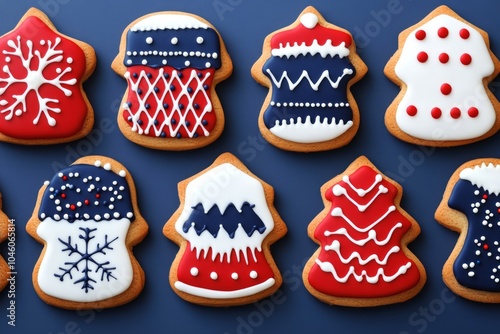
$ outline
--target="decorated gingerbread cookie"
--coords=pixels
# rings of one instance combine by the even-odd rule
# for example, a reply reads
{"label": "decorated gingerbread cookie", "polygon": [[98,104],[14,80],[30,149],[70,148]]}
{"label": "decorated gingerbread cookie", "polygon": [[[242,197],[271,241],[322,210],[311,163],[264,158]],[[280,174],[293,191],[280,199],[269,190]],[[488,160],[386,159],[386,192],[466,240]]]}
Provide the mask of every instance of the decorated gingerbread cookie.
{"label": "decorated gingerbread cookie", "polygon": [[0,37],[0,109],[0,141],[27,145],[50,144],[72,141],[87,135],[92,128],[94,120],[93,110],[81,84],[92,74],[96,65],[96,58],[93,48],[87,44],[59,33],[46,15],[32,7],[22,18],[14,30]]}
{"label": "decorated gingerbread cookie", "polygon": [[148,226],[138,209],[135,188],[132,178],[126,169],[119,163],[109,158],[101,156],[88,156],[80,159],[70,166],[56,174],[51,181],[46,181],[40,190],[33,214],[27,225],[27,232],[44,246],[33,272],[33,284],[38,295],[48,304],[69,309],[107,308],[121,305],[132,300],[142,291],[145,281],[144,272],[132,253],[132,247],[140,242],[147,234]]}
{"label": "decorated gingerbread cookie", "polygon": [[270,34],[265,38],[262,55],[253,66],[251,72],[256,81],[269,88],[269,92],[263,104],[258,120],[259,128],[265,139],[278,148],[293,151],[322,151],[340,147],[349,143],[357,132],[360,120],[358,107],[350,90],[351,86],[366,74],[367,68],[357,54],[354,40],[349,32],[325,21],[318,11],[312,7],[307,7],[293,24]]}
{"label": "decorated gingerbread cookie", "polygon": [[[2,210],[2,199],[0,194],[0,242],[6,240],[8,236],[8,225],[9,223],[8,218]],[[7,280],[10,276],[9,272],[11,271],[6,261],[0,256],[0,292],[4,289],[8,282]]]}
{"label": "decorated gingerbread cookie", "polygon": [[465,298],[476,301],[488,303],[500,303],[500,239],[498,231],[500,230],[500,159],[487,158],[470,161],[460,166],[450,178],[441,202],[435,213],[436,220],[447,228],[460,233],[458,240],[450,256],[443,267],[443,279],[446,285],[455,293]]}
{"label": "decorated gingerbread cookie", "polygon": [[424,267],[414,254],[407,248],[407,244],[416,238],[420,231],[419,224],[399,206],[402,195],[402,187],[380,173],[367,158],[362,156],[356,160],[341,174],[329,181],[320,188],[325,208],[313,219],[308,228],[308,235],[321,246],[308,261],[303,272],[303,280],[308,291],[320,300],[329,304],[358,307],[383,305],[402,302],[415,296],[422,288],[426,280],[426,275]]}
{"label": "decorated gingerbread cookie", "polygon": [[170,269],[170,283],[175,292],[183,299],[198,304],[212,306],[230,306],[251,303],[270,295],[278,289],[282,282],[282,278],[270,252],[270,245],[285,235],[287,228],[273,205],[274,193],[273,188],[255,176],[233,155],[225,152],[211,166],[199,173],[179,183],[180,206],[164,227],[164,234],[181,247]]}
{"label": "decorated gingerbread cookie", "polygon": [[140,145],[155,149],[172,150],[185,150],[197,148],[210,144],[220,136],[224,127],[224,116],[223,109],[215,90],[217,84],[230,76],[232,69],[232,63],[222,39],[217,31],[209,22],[195,15],[181,12],[157,12],[142,17],[134,21],[125,29],[121,39],[119,53],[112,65],[114,71],[125,78],[128,86],[123,98],[118,117],[119,128],[128,139]]}
{"label": "decorated gingerbread cookie", "polygon": [[479,141],[496,133],[500,127],[499,113],[500,105],[498,101],[488,88],[488,84],[497,76],[500,70],[500,63],[496,56],[491,52],[487,33],[466,21],[446,6],[440,6],[420,22],[403,31],[399,36],[399,48],[385,67],[385,74],[394,82],[401,87],[400,93],[388,108],[385,117],[385,123],[391,134],[404,141],[420,145],[437,146],[457,146]]}

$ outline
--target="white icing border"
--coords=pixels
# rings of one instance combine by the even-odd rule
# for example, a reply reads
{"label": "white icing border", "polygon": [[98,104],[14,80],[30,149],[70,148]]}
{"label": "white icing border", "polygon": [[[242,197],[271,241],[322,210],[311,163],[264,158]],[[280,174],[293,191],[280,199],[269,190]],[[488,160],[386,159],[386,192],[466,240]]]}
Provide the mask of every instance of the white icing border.
{"label": "white icing border", "polygon": [[178,290],[197,296],[205,298],[218,299],[222,299],[237,298],[244,297],[256,294],[267,289],[271,287],[275,284],[275,278],[269,278],[269,279],[259,284],[245,288],[237,290],[229,291],[221,291],[213,290],[192,286],[187,284],[180,281],[175,281],[174,285]]}
{"label": "white icing border", "polygon": [[330,120],[325,117],[322,121],[319,115],[315,118],[314,122],[311,122],[311,118],[308,114],[303,124],[301,117],[298,117],[296,123],[292,118],[289,125],[285,119],[281,122],[277,120],[275,125],[270,129],[271,133],[278,137],[289,141],[301,143],[315,143],[332,140],[338,137],[347,131],[354,123],[350,120],[346,123],[342,120],[337,124],[334,117]]}
{"label": "white icing border", "polygon": [[141,31],[170,30],[189,29],[208,29],[209,27],[207,24],[202,22],[194,17],[189,15],[181,14],[162,13],[160,14],[152,15],[145,18],[141,20],[132,26],[130,30],[134,32]]}

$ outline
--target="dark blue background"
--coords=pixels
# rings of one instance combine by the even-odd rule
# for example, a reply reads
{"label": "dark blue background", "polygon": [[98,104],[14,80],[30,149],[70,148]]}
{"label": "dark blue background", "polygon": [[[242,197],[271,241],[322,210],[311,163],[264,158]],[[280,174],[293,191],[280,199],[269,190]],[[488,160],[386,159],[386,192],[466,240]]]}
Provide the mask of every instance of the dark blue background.
{"label": "dark blue background", "polygon": [[[493,51],[500,56],[500,37],[498,21],[499,3],[495,0],[455,1],[425,0],[331,0],[287,1],[266,0],[112,1],[43,0],[23,1],[0,0],[0,34],[10,31],[31,5],[43,9],[62,33],[90,43],[96,50],[98,61],[96,71],[84,86],[95,109],[95,129],[91,137],[73,143],[43,147],[26,147],[0,143],[0,189],[3,194],[5,211],[17,223],[16,254],[16,328],[7,325],[7,291],[0,292],[0,332],[37,333],[165,332],[174,333],[303,333],[307,331],[348,333],[414,333],[469,332],[487,329],[497,331],[500,306],[472,302],[452,295],[441,280],[441,269],[459,235],[439,225],[433,216],[449,177],[459,165],[474,158],[498,156],[500,135],[465,147],[441,149],[425,148],[401,142],[389,134],[384,125],[384,111],[400,90],[383,75],[384,65],[396,50],[398,33],[421,19],[441,3],[448,4],[466,19],[489,32]],[[25,232],[25,224],[31,215],[40,186],[60,168],[87,154],[107,155],[120,161],[130,170],[137,184],[140,209],[150,225],[150,234],[133,250],[146,273],[147,282],[143,293],[131,303],[114,309],[77,312],[48,306],[38,298],[32,286],[31,273],[42,247]],[[161,228],[178,206],[177,183],[205,168],[220,154],[227,151],[234,153],[257,175],[275,187],[276,205],[290,232],[272,247],[272,253],[286,281],[277,294],[256,304],[225,309],[196,306],[181,300],[168,285],[168,271],[178,247],[163,236]],[[126,140],[118,130],[115,117],[127,83],[109,68],[117,52],[122,31],[132,21],[145,14],[163,10],[177,10],[195,13],[213,23],[223,37],[235,66],[234,74],[217,88],[226,113],[226,125],[222,137],[209,147],[190,152],[168,152],[149,150]],[[402,205],[420,224],[423,233],[409,246],[427,268],[428,280],[420,294],[403,304],[374,308],[358,309],[330,306],[318,301],[306,291],[301,281],[301,267],[318,247],[307,237],[306,226],[323,207],[319,191],[320,186],[343,170],[359,155],[366,155],[383,172],[402,184],[405,190]],[[292,22],[308,4],[314,5],[329,21],[349,30],[355,35],[361,58],[368,64],[369,72],[353,89],[361,114],[361,126],[350,146],[328,152],[304,154],[281,151],[262,140],[257,125],[257,117],[267,90],[255,82],[249,72],[254,61],[258,59],[265,35]],[[499,97],[500,78],[491,85]],[[4,242],[0,248],[5,257],[7,248]]]}

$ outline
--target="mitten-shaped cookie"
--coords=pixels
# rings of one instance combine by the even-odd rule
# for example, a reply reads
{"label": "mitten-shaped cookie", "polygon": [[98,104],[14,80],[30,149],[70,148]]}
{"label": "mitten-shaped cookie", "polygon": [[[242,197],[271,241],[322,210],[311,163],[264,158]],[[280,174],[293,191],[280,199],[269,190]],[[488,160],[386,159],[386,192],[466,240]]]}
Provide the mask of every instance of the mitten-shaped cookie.
{"label": "mitten-shaped cookie", "polygon": [[0,37],[0,140],[11,143],[31,145],[67,142],[86,136],[91,130],[94,120],[93,110],[81,84],[93,73],[96,63],[95,53],[92,46],[59,33],[46,15],[33,7],[23,17],[12,31]]}
{"label": "mitten-shaped cookie", "polygon": [[307,289],[317,298],[329,304],[360,307],[381,305],[402,302],[416,295],[422,288],[426,280],[426,275],[423,265],[406,246],[421,232],[417,222],[399,206],[402,195],[402,187],[379,172],[366,157],[359,157],[342,174],[337,176],[321,187],[321,193],[325,207],[323,211],[315,217],[308,227],[308,234],[320,247],[306,264],[303,274],[303,279]]}
{"label": "mitten-shaped cookie", "polygon": [[288,230],[273,205],[274,193],[273,188],[255,176],[233,155],[225,152],[209,168],[179,183],[179,194],[181,205],[164,227],[164,235],[181,246],[170,271],[170,283],[175,292],[182,298],[193,303],[212,306],[230,306],[250,303],[268,296],[277,290],[282,282],[282,278],[270,252],[270,245],[283,236]]}
{"label": "mitten-shaped cookie", "polygon": [[124,30],[121,40],[119,52],[112,65],[114,71],[125,78],[128,86],[123,98],[118,117],[119,128],[128,139],[140,145],[156,149],[173,150],[193,149],[210,144],[221,135],[224,125],[224,115],[222,107],[215,90],[217,84],[228,77],[232,71],[232,63],[221,37],[210,23],[196,15],[180,12],[158,12],[146,15],[134,21]]}
{"label": "mitten-shaped cookie", "polygon": [[80,159],[70,166],[56,174],[51,181],[46,181],[40,191],[33,215],[27,225],[27,232],[44,246],[33,272],[33,284],[38,295],[49,304],[70,309],[104,308],[117,306],[128,302],[135,298],[143,289],[145,277],[142,269],[132,253],[132,247],[141,241],[147,233],[148,227],[138,209],[134,183],[128,171],[119,163],[109,158],[101,156],[88,156]]}

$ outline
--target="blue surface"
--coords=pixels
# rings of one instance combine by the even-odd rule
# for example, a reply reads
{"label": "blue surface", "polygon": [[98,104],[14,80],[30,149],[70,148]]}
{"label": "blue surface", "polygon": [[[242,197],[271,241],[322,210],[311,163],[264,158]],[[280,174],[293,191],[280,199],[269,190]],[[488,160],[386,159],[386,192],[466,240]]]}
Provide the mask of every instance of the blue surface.
{"label": "blue surface", "polygon": [[[0,0],[0,34],[10,31],[30,6],[44,9],[61,32],[94,45],[98,58],[97,69],[85,86],[96,113],[96,124],[90,137],[68,144],[43,147],[25,147],[0,143],[0,184],[6,213],[16,221],[16,328],[7,325],[7,308],[10,301],[6,290],[0,293],[0,333],[62,333],[149,332],[188,333],[272,333],[276,331],[294,333],[316,332],[355,333],[441,333],[445,328],[449,332],[462,333],[489,329],[497,331],[500,306],[472,302],[452,295],[441,280],[441,269],[459,235],[439,225],[433,216],[449,177],[459,165],[473,158],[498,156],[500,135],[465,147],[438,149],[420,147],[399,141],[388,133],[383,122],[385,110],[400,90],[383,75],[384,66],[397,47],[398,33],[421,19],[441,3],[448,4],[463,17],[490,33],[493,52],[500,56],[500,35],[498,27],[498,1],[337,0],[281,1],[262,0],[118,1],[35,0],[19,2]],[[53,176],[55,170],[65,167],[81,155],[105,154],[122,162],[133,175],[138,189],[139,206],[150,227],[150,234],[133,250],[146,273],[147,282],[143,293],[130,304],[113,309],[75,312],[47,306],[36,294],[32,286],[31,273],[42,247],[25,232],[25,224],[31,215],[40,186]],[[284,277],[284,285],[274,296],[252,305],[223,309],[196,306],[181,300],[168,285],[168,271],[178,247],[162,235],[162,226],[178,206],[177,183],[205,168],[220,154],[227,151],[235,153],[255,174],[275,187],[277,207],[290,232],[272,247],[272,253]],[[126,140],[119,131],[114,118],[127,83],[109,68],[116,54],[123,29],[131,22],[144,14],[162,10],[179,10],[198,14],[214,24],[223,37],[235,66],[234,74],[217,88],[226,114],[226,125],[222,137],[209,147],[190,152],[168,152],[149,150]],[[419,295],[403,304],[375,308],[357,309],[329,306],[317,300],[306,291],[301,281],[301,267],[318,247],[307,237],[306,226],[323,207],[319,191],[320,186],[343,170],[359,155],[366,155],[383,172],[402,184],[405,190],[402,205],[420,224],[423,233],[409,246],[426,267],[429,280]],[[361,57],[368,66],[370,72],[352,88],[361,113],[361,126],[350,146],[324,153],[304,154],[281,151],[262,140],[257,125],[257,117],[267,90],[252,79],[249,72],[254,61],[258,59],[265,35],[292,22],[308,4],[314,5],[330,21],[351,31],[355,37]],[[499,97],[500,77],[490,85]],[[7,244],[0,245],[0,253],[7,256]]]}

